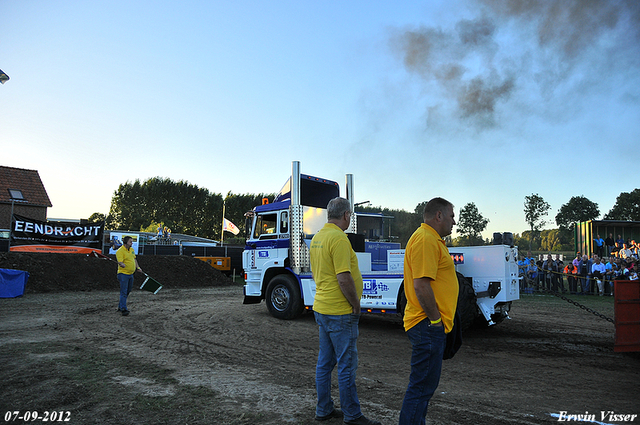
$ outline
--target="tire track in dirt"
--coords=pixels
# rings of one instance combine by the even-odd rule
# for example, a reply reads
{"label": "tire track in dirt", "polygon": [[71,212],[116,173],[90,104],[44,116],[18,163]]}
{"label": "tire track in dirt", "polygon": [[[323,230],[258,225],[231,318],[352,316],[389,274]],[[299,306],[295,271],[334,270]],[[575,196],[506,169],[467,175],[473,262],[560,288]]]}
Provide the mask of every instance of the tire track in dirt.
{"label": "tire track in dirt", "polygon": [[[91,330],[93,342],[110,351],[148,359],[161,366],[173,370],[172,375],[181,383],[187,385],[202,385],[218,392],[236,402],[230,403],[229,408],[236,411],[238,401],[249,410],[268,412],[278,411],[286,421],[296,422],[299,418],[301,405],[315,407],[315,389],[311,387],[305,388],[282,379],[272,381],[264,379],[265,375],[273,377],[278,375],[282,354],[275,350],[267,349],[250,335],[256,331],[242,331],[237,327],[230,329],[225,323],[224,312],[211,313],[179,300],[173,300],[170,293],[161,311],[153,311],[156,303],[145,303],[134,308],[131,304],[132,313],[126,318],[116,316],[110,319],[110,312],[100,308],[91,308],[80,311],[84,318],[90,313],[97,312],[95,319],[84,322]],[[102,326],[106,320],[117,322],[115,326]],[[235,293],[226,297],[231,301],[237,301]]]}

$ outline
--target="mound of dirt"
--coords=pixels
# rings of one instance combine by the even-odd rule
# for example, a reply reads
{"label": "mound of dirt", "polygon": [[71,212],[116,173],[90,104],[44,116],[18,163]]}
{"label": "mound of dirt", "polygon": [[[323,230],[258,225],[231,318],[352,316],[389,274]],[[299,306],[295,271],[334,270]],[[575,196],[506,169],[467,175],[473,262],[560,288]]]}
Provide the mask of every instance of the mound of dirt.
{"label": "mound of dirt", "polygon": [[[114,256],[109,256],[110,260],[79,254],[31,253],[6,253],[0,253],[0,268],[26,271],[30,274],[24,293],[39,293],[69,291],[107,290],[119,288],[117,277],[117,264]],[[221,272],[202,261],[188,256],[159,256],[141,255],[136,257],[142,270],[163,285],[164,288],[189,288],[227,286],[234,285],[233,281]],[[135,285],[141,285],[146,276],[139,272],[135,274]]]}

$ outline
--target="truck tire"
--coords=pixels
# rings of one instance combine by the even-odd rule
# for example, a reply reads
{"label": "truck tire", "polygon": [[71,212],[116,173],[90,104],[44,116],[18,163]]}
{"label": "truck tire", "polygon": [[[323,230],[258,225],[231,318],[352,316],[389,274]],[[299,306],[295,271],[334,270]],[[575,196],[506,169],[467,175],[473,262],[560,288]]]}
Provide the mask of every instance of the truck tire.
{"label": "truck tire", "polygon": [[[474,290],[471,281],[465,277],[461,273],[457,273],[459,288],[457,311],[460,317],[460,320],[462,331],[469,329],[474,324],[479,313],[476,302],[478,301]],[[397,306],[397,312],[402,319],[407,301],[402,284],[398,297]]]}
{"label": "truck tire", "polygon": [[459,288],[457,311],[460,318],[462,331],[469,329],[474,323],[478,315],[477,298],[471,281],[465,277],[461,273],[457,273]]}
{"label": "truck tire", "polygon": [[298,283],[293,277],[286,275],[277,275],[268,283],[265,300],[269,311],[272,316],[280,319],[289,320],[296,318],[302,313],[304,308]]}

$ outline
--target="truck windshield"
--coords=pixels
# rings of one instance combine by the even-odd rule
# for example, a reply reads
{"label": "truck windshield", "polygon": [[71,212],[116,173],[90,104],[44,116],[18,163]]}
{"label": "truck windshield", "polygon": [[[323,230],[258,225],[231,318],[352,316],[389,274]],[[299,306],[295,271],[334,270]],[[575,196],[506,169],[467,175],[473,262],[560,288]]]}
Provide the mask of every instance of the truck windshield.
{"label": "truck windshield", "polygon": [[256,221],[256,225],[254,229],[254,239],[268,239],[272,237],[276,239],[277,227],[277,213],[271,213],[269,214],[264,214],[258,215]]}

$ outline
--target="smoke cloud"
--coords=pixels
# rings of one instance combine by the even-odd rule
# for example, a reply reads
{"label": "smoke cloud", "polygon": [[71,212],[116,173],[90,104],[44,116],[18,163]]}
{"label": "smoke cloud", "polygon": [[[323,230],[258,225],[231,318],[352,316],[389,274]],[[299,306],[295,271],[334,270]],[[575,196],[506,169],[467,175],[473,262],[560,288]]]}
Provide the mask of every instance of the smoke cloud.
{"label": "smoke cloud", "polygon": [[[449,28],[422,27],[396,32],[390,39],[391,49],[398,55],[408,72],[419,76],[427,87],[427,96],[435,102],[448,102],[454,118],[469,121],[479,127],[491,127],[499,124],[500,109],[521,92],[522,85],[536,84],[541,97],[548,100],[552,98],[558,85],[571,79],[574,85],[592,83],[594,77],[586,75],[594,63],[601,71],[607,67],[637,65],[640,54],[640,1],[565,0],[556,2],[523,0],[478,0],[474,3],[477,16],[473,19],[462,19]],[[428,111],[440,106],[432,103],[427,107]]]}

